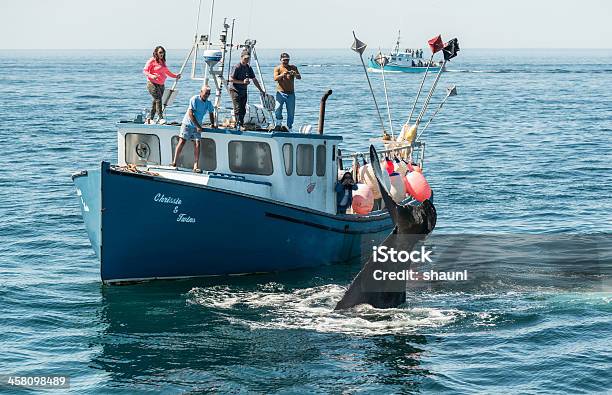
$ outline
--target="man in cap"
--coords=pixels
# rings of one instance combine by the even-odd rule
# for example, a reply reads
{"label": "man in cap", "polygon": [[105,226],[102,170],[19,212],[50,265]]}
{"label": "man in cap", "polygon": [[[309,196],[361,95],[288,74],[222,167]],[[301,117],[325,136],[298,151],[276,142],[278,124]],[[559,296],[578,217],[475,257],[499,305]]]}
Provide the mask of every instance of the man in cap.
{"label": "man in cap", "polygon": [[229,92],[232,99],[237,128],[243,127],[245,112],[246,114],[247,96],[247,87],[252,80],[258,90],[263,94],[265,93],[259,82],[256,78],[253,69],[249,64],[250,60],[250,53],[246,49],[241,52],[241,61],[232,67],[229,80]]}
{"label": "man in cap", "polygon": [[295,106],[294,79],[301,79],[301,76],[296,66],[289,64],[290,58],[289,54],[283,52],[280,56],[281,64],[275,67],[274,72],[274,79],[277,83],[275,115],[276,119],[280,122],[283,118],[282,114],[283,110],[283,105],[285,105],[287,113],[287,127],[290,131],[294,122]]}

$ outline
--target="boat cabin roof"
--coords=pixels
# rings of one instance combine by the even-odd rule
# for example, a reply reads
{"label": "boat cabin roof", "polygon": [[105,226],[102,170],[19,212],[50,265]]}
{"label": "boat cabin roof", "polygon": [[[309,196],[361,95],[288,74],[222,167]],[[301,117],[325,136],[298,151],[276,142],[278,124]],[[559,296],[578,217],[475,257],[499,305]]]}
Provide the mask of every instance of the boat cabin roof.
{"label": "boat cabin roof", "polygon": [[[220,127],[216,129],[210,128],[204,128],[204,134],[210,133],[217,134],[225,134],[245,136],[249,136],[259,138],[278,138],[313,139],[341,141],[344,140],[342,136],[326,134],[312,133],[307,134],[291,132],[271,131],[262,130],[250,131],[252,130],[241,131],[237,129]],[[167,130],[174,130],[181,125],[179,124],[166,124],[162,125],[156,124],[148,124],[138,123],[131,121],[120,121],[117,126],[121,129],[142,129],[152,132],[156,130],[160,131]]]}

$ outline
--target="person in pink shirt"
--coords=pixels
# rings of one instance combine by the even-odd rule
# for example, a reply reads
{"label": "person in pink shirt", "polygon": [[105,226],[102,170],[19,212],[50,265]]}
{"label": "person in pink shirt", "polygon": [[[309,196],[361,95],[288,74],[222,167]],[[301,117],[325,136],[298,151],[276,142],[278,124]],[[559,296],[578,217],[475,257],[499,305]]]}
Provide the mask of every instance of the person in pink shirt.
{"label": "person in pink shirt", "polygon": [[153,55],[147,62],[142,72],[147,76],[147,89],[153,98],[150,119],[152,121],[157,112],[159,116],[158,123],[165,123],[163,117],[162,98],[165,88],[164,84],[167,76],[178,79],[180,79],[182,74],[174,74],[166,67],[166,51],[162,46],[158,46],[153,50]]}

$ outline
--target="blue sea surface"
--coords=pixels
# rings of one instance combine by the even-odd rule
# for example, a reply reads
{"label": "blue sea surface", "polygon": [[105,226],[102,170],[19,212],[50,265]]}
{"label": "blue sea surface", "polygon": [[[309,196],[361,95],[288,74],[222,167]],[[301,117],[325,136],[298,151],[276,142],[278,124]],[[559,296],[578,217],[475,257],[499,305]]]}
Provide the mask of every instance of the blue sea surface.
{"label": "blue sea surface", "polygon": [[[425,119],[438,107],[448,85],[457,84],[458,96],[450,98],[423,137],[427,144],[424,172],[435,192],[438,223],[433,235],[490,235],[544,236],[575,243],[585,237],[595,237],[576,270],[560,270],[533,244],[498,240],[495,248],[522,249],[523,254],[494,266],[499,276],[480,288],[416,290],[408,294],[408,303],[397,309],[379,310],[364,306],[340,313],[332,311],[359,267],[343,265],[285,273],[160,282],[110,287],[100,285],[98,262],[88,241],[70,174],[117,159],[116,121],[133,117],[151,105],[141,70],[151,51],[0,51],[4,64],[0,99],[0,375],[69,375],[71,391],[79,393],[127,393],[163,391],[169,393],[409,393],[416,392],[491,393],[603,393],[612,391],[612,297],[610,239],[612,226],[612,50],[465,50],[448,65]],[[326,133],[343,135],[346,151],[364,151],[381,130],[358,55],[348,50],[289,50],[304,79],[298,81],[296,126],[317,123],[319,99],[328,88],[334,91],[327,104]],[[422,75],[386,74],[395,133],[407,118]],[[199,83],[186,78],[179,83],[180,95],[167,116],[180,121],[190,96],[198,91]],[[272,73],[279,51],[259,50],[267,89],[273,90]],[[381,74],[370,74],[379,105],[386,116]],[[169,50],[169,69],[177,71],[187,50]],[[229,236],[239,242],[257,229],[237,229]]]}

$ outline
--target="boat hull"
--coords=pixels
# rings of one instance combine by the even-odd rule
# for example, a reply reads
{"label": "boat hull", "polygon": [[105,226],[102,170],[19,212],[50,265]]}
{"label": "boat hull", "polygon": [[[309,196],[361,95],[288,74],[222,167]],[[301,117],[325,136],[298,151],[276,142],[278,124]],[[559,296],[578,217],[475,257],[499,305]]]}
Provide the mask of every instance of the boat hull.
{"label": "boat hull", "polygon": [[[393,64],[387,64],[384,68],[384,72],[393,72],[416,73],[422,73],[426,71],[427,67],[406,66]],[[382,72],[381,66],[372,60],[370,59],[368,63],[368,70],[376,72]],[[437,66],[429,67],[428,72],[434,73],[439,71],[441,67]]]}
{"label": "boat hull", "polygon": [[138,174],[115,170],[104,161],[99,169],[74,175],[73,179],[81,199],[81,208],[90,240],[100,261],[102,281],[106,283],[172,278],[279,271],[359,260],[363,251],[368,251],[383,240],[393,228],[392,220],[387,213],[365,217],[333,215],[234,192],[195,184],[169,180],[150,174]]}

